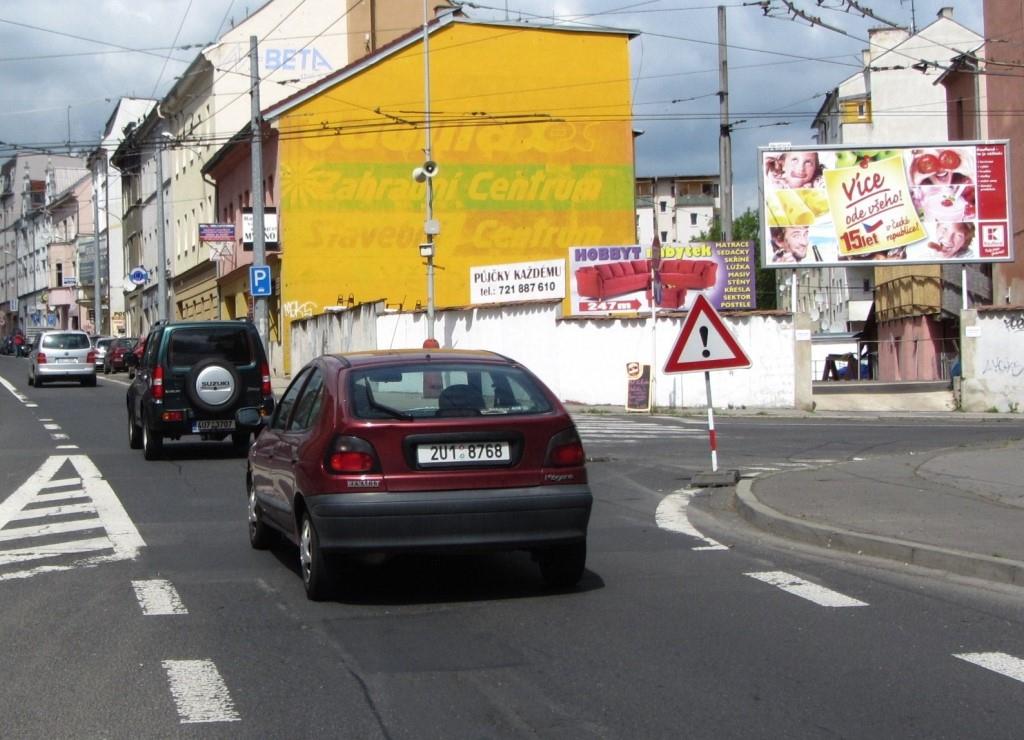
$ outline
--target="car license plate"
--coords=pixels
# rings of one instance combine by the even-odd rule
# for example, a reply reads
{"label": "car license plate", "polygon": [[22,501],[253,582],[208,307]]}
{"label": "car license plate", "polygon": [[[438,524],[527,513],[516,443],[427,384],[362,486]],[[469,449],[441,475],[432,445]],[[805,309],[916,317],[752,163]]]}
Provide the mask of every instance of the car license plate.
{"label": "car license plate", "polygon": [[57,362],[66,364],[71,363],[77,363],[77,359],[72,357],[65,357],[61,358],[57,358]]}
{"label": "car license plate", "polygon": [[235,420],[227,419],[225,420],[203,420],[193,422],[192,429],[193,432],[219,431],[235,431]]}
{"label": "car license plate", "polygon": [[455,463],[504,462],[510,461],[510,447],[507,441],[490,442],[468,442],[423,444],[417,446],[417,461],[421,466],[442,465]]}

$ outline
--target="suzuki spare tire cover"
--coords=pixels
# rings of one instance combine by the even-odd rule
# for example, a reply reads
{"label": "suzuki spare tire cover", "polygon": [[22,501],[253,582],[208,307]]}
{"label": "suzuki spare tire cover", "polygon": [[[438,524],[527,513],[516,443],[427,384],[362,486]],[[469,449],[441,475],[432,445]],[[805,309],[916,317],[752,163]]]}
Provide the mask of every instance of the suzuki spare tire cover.
{"label": "suzuki spare tire cover", "polygon": [[222,360],[209,359],[196,364],[188,374],[185,389],[187,397],[197,408],[211,412],[218,412],[228,409],[236,402],[242,391],[240,376],[233,365]]}

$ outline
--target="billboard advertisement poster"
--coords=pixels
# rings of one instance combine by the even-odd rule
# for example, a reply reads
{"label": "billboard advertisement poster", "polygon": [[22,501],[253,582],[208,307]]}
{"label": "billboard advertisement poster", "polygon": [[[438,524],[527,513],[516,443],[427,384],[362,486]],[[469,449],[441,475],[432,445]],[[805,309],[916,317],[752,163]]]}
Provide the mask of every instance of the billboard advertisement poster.
{"label": "billboard advertisement poster", "polygon": [[842,267],[865,261],[899,264],[1013,261],[1009,203],[1008,141],[959,142],[867,148],[850,146],[761,148],[759,152],[762,192],[764,263],[765,267]]}
{"label": "billboard advertisement poster", "polygon": [[472,305],[501,303],[515,301],[564,299],[565,295],[565,261],[560,259],[533,262],[480,266],[470,268],[470,301]]}
{"label": "billboard advertisement poster", "polygon": [[661,243],[657,275],[652,268],[652,247],[636,245],[569,247],[569,258],[571,311],[575,315],[625,313],[651,309],[652,303],[658,308],[669,310],[689,310],[698,295],[703,295],[718,310],[747,310],[755,307],[755,246],[753,241]]}

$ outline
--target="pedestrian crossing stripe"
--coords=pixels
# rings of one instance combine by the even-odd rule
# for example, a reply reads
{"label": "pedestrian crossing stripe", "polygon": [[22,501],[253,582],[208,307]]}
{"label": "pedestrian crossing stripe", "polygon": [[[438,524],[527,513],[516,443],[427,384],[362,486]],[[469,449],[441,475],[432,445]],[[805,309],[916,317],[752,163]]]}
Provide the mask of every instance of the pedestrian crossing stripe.
{"label": "pedestrian crossing stripe", "polygon": [[41,573],[93,566],[106,562],[134,559],[145,544],[114,492],[91,460],[85,455],[56,455],[48,458],[32,476],[0,505],[0,581],[30,577]]}

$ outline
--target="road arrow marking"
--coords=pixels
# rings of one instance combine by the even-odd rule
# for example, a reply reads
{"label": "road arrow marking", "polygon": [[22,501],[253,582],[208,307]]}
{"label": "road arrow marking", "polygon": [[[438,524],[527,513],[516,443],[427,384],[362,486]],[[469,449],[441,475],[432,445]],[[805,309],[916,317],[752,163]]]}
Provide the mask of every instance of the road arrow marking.
{"label": "road arrow marking", "polygon": [[[145,544],[114,492],[90,459],[83,455],[56,455],[48,458],[26,482],[0,504],[0,543],[6,543],[9,549],[0,549],[0,581],[34,576],[41,573],[67,570],[134,558]],[[35,566],[12,570],[6,566]],[[78,474],[69,478],[69,472]]]}

